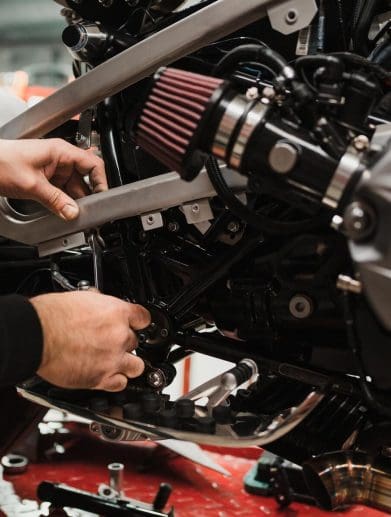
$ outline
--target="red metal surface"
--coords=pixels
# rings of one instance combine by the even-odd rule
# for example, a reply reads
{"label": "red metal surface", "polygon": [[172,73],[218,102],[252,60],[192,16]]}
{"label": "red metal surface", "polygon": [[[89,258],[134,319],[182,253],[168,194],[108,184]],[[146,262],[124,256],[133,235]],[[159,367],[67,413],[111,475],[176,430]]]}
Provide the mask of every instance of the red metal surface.
{"label": "red metal surface", "polygon": [[21,497],[34,499],[37,486],[43,480],[65,483],[86,490],[96,492],[99,484],[107,482],[106,464],[117,460],[125,464],[126,469],[124,490],[127,496],[151,502],[160,483],[169,482],[174,489],[171,501],[175,508],[175,515],[179,517],[231,517],[240,516],[319,517],[328,515],[350,517],[377,517],[387,514],[361,507],[356,507],[346,512],[329,514],[309,506],[295,503],[289,509],[279,510],[273,499],[249,495],[243,490],[243,478],[254,463],[254,457],[257,453],[256,449],[231,451],[227,449],[210,453],[218,463],[231,472],[232,476],[227,478],[175,455],[154,444],[144,444],[121,446],[102,442],[83,436],[60,460],[44,462],[30,465],[27,472],[21,475],[5,477],[13,482],[17,492]]}

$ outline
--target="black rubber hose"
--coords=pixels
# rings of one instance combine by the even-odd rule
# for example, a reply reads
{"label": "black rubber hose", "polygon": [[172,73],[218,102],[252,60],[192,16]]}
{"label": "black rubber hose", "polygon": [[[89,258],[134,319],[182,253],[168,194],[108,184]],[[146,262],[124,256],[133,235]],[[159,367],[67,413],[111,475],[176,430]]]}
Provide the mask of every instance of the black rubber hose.
{"label": "black rubber hose", "polygon": [[232,213],[253,228],[265,233],[280,235],[291,235],[295,233],[301,233],[309,230],[315,227],[319,222],[313,219],[308,219],[295,222],[279,222],[262,215],[256,213],[247,208],[234,194],[226,182],[222,174],[217,160],[213,157],[209,157],[205,164],[207,172],[211,182],[217,193]]}
{"label": "black rubber hose", "polygon": [[237,67],[240,63],[247,62],[260,62],[268,67],[277,75],[283,74],[285,68],[289,66],[286,60],[276,52],[264,46],[253,44],[249,44],[240,46],[227,53],[215,66],[213,75],[220,76],[225,76],[231,74]]}
{"label": "black rubber hose", "polygon": [[370,26],[377,7],[380,0],[367,0],[363,7],[356,26],[353,36],[353,43],[354,51],[364,56],[368,56],[369,54],[368,35]]}
{"label": "black rubber hose", "polygon": [[295,66],[296,70],[300,73],[304,72],[306,66],[315,67],[325,67],[328,73],[327,77],[329,80],[340,81],[342,78],[343,73],[345,69],[344,63],[336,56],[324,55],[311,55],[307,56],[299,57],[295,62]]}

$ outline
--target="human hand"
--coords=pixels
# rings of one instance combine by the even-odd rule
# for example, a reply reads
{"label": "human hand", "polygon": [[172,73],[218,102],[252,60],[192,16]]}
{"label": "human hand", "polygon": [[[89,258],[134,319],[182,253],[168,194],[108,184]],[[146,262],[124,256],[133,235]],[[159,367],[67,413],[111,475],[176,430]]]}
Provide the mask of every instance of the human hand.
{"label": "human hand", "polygon": [[39,140],[0,140],[0,195],[11,198],[35,200],[65,220],[75,219],[79,213],[78,204],[73,200],[86,196],[91,192],[84,180],[83,176],[89,176],[92,192],[95,193],[107,190],[107,183],[103,161],[91,152],[82,150],[60,139],[41,139]]}
{"label": "human hand", "polygon": [[64,388],[97,389],[108,391],[122,391],[126,387],[128,379],[140,376],[144,369],[144,362],[138,357],[131,353],[137,346],[137,337],[134,331],[145,329],[150,323],[150,313],[141,306],[128,303],[113,297],[90,291],[75,292],[47,294],[36,297],[30,300],[37,312],[43,329],[44,343],[41,364],[37,372],[40,377],[53,384]]}

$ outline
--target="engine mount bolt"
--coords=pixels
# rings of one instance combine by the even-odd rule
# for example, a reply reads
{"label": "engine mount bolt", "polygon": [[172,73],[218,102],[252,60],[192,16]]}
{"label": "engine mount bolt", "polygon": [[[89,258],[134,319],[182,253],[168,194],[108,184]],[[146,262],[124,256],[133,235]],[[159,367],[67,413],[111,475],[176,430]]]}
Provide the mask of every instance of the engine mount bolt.
{"label": "engine mount bolt", "polygon": [[289,310],[292,316],[298,319],[305,319],[311,316],[314,309],[314,305],[312,299],[307,296],[302,294],[299,294],[292,297],[289,303]]}
{"label": "engine mount bolt", "polygon": [[375,222],[376,220],[374,210],[368,205],[358,201],[350,204],[345,210],[343,218],[344,222],[344,228],[348,236],[353,240],[361,240],[367,238],[372,234],[375,227]]}
{"label": "engine mount bolt", "polygon": [[357,151],[363,151],[369,148],[369,144],[370,144],[368,137],[365,135],[358,135],[358,136],[354,138],[353,143],[354,146]]}

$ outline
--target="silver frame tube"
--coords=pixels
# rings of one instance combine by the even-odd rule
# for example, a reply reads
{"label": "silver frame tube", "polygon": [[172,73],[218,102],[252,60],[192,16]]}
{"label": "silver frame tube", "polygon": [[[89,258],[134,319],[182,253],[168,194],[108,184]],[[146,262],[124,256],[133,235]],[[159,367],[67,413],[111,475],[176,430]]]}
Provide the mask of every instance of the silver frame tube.
{"label": "silver frame tube", "polygon": [[265,16],[268,8],[285,3],[281,0],[217,0],[216,2],[203,8],[180,21],[154,34],[98,66],[78,79],[67,85],[0,128],[0,139],[37,138],[45,135],[79,113],[128,87],[153,73],[161,66],[167,65],[198,50],[204,46],[237,30]]}

